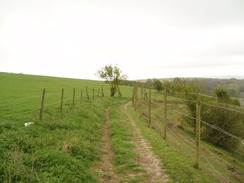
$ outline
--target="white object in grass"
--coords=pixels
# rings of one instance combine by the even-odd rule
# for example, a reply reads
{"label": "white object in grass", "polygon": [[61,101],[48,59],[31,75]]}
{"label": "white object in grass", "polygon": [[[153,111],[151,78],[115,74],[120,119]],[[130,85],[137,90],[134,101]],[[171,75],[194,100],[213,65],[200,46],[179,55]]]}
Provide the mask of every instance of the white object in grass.
{"label": "white object in grass", "polygon": [[26,128],[28,126],[35,123],[33,122],[27,122],[24,124]]}

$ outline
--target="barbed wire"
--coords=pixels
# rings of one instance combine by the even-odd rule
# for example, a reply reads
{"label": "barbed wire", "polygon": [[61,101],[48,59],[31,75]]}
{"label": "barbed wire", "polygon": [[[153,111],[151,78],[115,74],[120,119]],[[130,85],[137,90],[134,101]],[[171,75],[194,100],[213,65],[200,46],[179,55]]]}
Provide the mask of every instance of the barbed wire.
{"label": "barbed wire", "polygon": [[[208,158],[203,155],[200,156],[203,157],[209,164],[214,170],[214,171],[227,181],[229,183],[230,183],[230,181],[215,169],[213,165],[208,159],[206,159]],[[187,146],[192,150],[195,151],[195,149],[188,144],[175,134],[171,129],[167,127],[167,128],[173,135]]]}
{"label": "barbed wire", "polygon": [[179,111],[174,109],[175,110],[170,109],[168,110],[173,111],[177,113],[192,119],[196,119],[196,118],[188,115]]}
{"label": "barbed wire", "polygon": [[57,104],[61,104],[58,102],[54,102],[56,103],[48,104],[44,105],[44,108],[50,106]]}
{"label": "barbed wire", "polygon": [[182,142],[184,143],[182,144],[184,144],[190,148],[191,150],[195,151],[195,149],[185,142],[179,137],[168,127],[166,128],[178,139]]}
{"label": "barbed wire", "polygon": [[208,126],[221,132],[227,135],[240,141],[241,141],[242,145],[244,142],[242,138],[241,140],[241,138],[234,135],[216,126],[206,122],[202,120],[200,120],[201,122]]}
{"label": "barbed wire", "polygon": [[[214,107],[225,109],[231,111],[238,112],[244,114],[244,111],[242,111],[238,110],[225,107],[215,105],[203,102],[200,103],[203,104]],[[196,103],[196,101],[192,100],[185,99],[176,97],[174,96],[169,95],[169,97],[170,97],[180,100],[188,102],[192,102]],[[214,98],[216,97],[207,96],[209,95],[200,94],[200,95],[209,97]]]}
{"label": "barbed wire", "polygon": [[180,98],[173,96],[169,95],[168,97],[170,97],[180,100],[188,102],[191,102],[196,103],[196,101],[192,100],[191,100]]}
{"label": "barbed wire", "polygon": [[19,105],[9,107],[3,108],[0,109],[1,110],[10,109],[19,107],[28,105],[32,104],[36,104],[40,102],[30,102],[32,103],[27,103]]}
{"label": "barbed wire", "polygon": [[237,172],[242,175],[244,175],[244,174],[236,169],[236,168],[229,164],[227,162],[220,158],[216,155],[213,153],[208,149],[201,144],[201,147],[209,153],[220,161],[221,161],[233,169]]}
{"label": "barbed wire", "polygon": [[203,155],[200,156],[202,157],[207,161],[214,171],[218,174],[224,179],[227,181],[225,182],[231,183],[228,179],[217,171],[216,168],[214,168],[213,164],[209,161],[207,157]]}
{"label": "barbed wire", "polygon": [[242,113],[244,114],[244,112],[243,111],[235,110],[237,109],[232,109],[224,107],[211,104],[203,102],[200,103],[203,104],[213,107],[224,109],[231,111]]}
{"label": "barbed wire", "polygon": [[[202,120],[199,120],[206,125],[219,131],[229,136],[238,140],[243,144],[244,144],[244,140],[239,137],[236,136],[222,129],[221,128],[206,122]],[[172,110],[170,109],[168,110],[173,111],[177,113],[185,116],[192,119],[196,119],[197,118],[188,115],[176,110]]]}
{"label": "barbed wire", "polygon": [[[216,170],[213,165],[208,159],[206,159],[208,158],[203,155],[200,156],[203,157],[209,164],[212,168],[213,170],[214,168],[214,171],[227,181],[229,183],[230,183],[230,181],[220,173],[218,173],[220,172]],[[169,128],[167,127],[170,132],[178,139],[182,142],[184,143],[182,144],[184,144],[192,150],[195,151],[195,149],[185,142],[179,137]]]}
{"label": "barbed wire", "polygon": [[23,100],[31,98],[36,98],[41,96],[30,96],[28,97],[20,98],[16,99],[6,100],[1,100],[0,103],[6,102],[17,101]]}
{"label": "barbed wire", "polygon": [[[234,167],[222,159],[220,158],[209,150],[207,148],[201,144],[201,147],[206,151],[211,154],[213,155],[211,156],[213,156],[227,165],[233,169],[237,172],[242,175],[244,175],[244,174],[239,171]],[[195,143],[195,141],[193,139],[189,138],[187,134],[182,130],[178,128],[176,129],[179,130],[183,135],[184,133],[185,138],[186,136],[188,140],[189,139],[191,142]],[[170,122],[176,127],[177,127],[176,124],[174,124],[171,120]]]}
{"label": "barbed wire", "polygon": [[36,110],[40,110],[40,107],[32,110],[19,113],[9,114],[10,115],[1,116],[0,119],[8,117],[17,115],[22,114],[28,113],[32,112]]}

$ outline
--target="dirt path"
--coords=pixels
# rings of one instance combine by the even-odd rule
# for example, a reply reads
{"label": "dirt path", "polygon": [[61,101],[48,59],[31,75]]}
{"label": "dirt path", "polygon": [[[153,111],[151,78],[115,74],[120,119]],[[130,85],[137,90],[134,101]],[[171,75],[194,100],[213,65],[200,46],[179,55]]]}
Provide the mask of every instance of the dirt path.
{"label": "dirt path", "polygon": [[101,182],[108,183],[115,183],[119,182],[119,180],[114,171],[113,162],[114,153],[111,146],[110,135],[110,125],[111,125],[110,121],[110,117],[109,112],[110,114],[110,108],[107,108],[105,113],[106,121],[104,129],[104,141],[102,145],[102,147],[103,155],[102,155],[100,167],[98,172],[101,174],[99,181]]}
{"label": "dirt path", "polygon": [[150,144],[146,141],[142,135],[140,130],[136,125],[135,121],[132,118],[127,112],[127,108],[130,103],[128,103],[124,106],[123,111],[127,116],[130,123],[134,130],[133,138],[133,142],[135,145],[135,150],[139,155],[139,159],[138,157],[137,161],[141,166],[141,167],[147,171],[148,177],[146,182],[150,183],[161,182],[165,182],[169,181],[169,176],[165,174],[162,163],[161,162],[159,158],[152,152]]}

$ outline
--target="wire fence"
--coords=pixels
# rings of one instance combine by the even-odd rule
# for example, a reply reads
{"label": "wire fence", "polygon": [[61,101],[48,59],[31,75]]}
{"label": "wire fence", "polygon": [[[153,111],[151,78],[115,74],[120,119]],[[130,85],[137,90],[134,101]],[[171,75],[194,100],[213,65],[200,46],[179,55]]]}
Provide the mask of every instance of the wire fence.
{"label": "wire fence", "polygon": [[[79,104],[86,100],[95,100],[95,98],[105,96],[104,93],[103,88],[90,88],[86,87],[86,88],[75,89],[71,90],[62,90],[58,92],[45,92],[44,96],[40,95],[29,96],[20,98],[3,100],[0,100],[0,126],[5,126],[3,125],[14,123],[12,122],[20,121],[24,122],[28,120],[42,120],[39,115],[45,115],[46,110],[53,110],[52,112],[56,114],[61,114],[66,105],[68,110],[75,107],[75,105]],[[42,105],[43,102],[43,107]]]}
{"label": "wire fence", "polygon": [[[189,94],[182,93],[174,95],[169,95],[169,91],[160,94],[155,92],[151,95],[154,100],[150,101],[149,90],[151,89],[146,90],[144,89],[141,93],[141,97],[139,98],[137,93],[133,95],[132,103],[135,108],[135,110],[139,112],[141,117],[145,118],[148,125],[150,127],[162,135],[162,137],[166,139],[166,135],[163,134],[166,133],[165,127],[172,137],[173,137],[184,146],[194,152],[197,152],[196,140],[184,132],[186,130],[181,126],[178,128],[173,121],[181,119],[184,122],[186,117],[196,123],[198,117],[193,115],[187,110],[187,105],[193,107],[197,105],[197,95],[199,98],[199,106],[206,110],[210,110],[210,107],[219,108],[225,113],[224,110],[229,111],[243,116],[244,108],[228,104],[219,103],[216,97],[203,94],[193,93],[187,93]],[[200,157],[202,162],[202,166],[206,166],[206,171],[208,171],[208,166],[210,166],[222,181],[227,182],[232,182],[230,178],[223,172],[237,174],[234,176],[239,176],[238,180],[243,180],[244,178],[243,167],[242,167],[236,163],[232,164],[234,162],[228,160],[222,160],[226,158],[221,158],[216,154],[218,150],[214,149],[214,153],[209,149],[210,145],[205,144],[205,142],[201,141],[200,150]],[[206,126],[226,136],[226,138],[232,138],[240,142],[240,152],[243,152],[244,142],[242,137],[234,134],[230,132],[226,129],[222,127],[215,125],[211,120],[207,122],[200,119],[199,121],[202,127]],[[190,133],[196,136],[195,131]],[[235,162],[238,162],[238,160],[232,160]],[[176,133],[175,129],[180,132]],[[174,125],[171,129],[170,125]],[[176,145],[178,150],[179,146]],[[166,114],[163,114],[165,110]],[[204,107],[208,106],[209,108]]]}

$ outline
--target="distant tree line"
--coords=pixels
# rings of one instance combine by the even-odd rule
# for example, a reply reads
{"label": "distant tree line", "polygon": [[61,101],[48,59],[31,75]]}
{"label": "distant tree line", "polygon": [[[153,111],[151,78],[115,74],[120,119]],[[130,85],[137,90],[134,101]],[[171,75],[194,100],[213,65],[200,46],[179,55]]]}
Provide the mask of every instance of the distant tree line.
{"label": "distant tree line", "polygon": [[178,83],[183,81],[183,79],[186,84],[189,83],[193,83],[191,82],[198,83],[198,85],[200,85],[204,86],[204,93],[212,95],[216,88],[222,88],[226,90],[230,97],[240,97],[244,98],[244,79],[240,79],[242,80],[231,78],[233,79],[223,79],[203,78],[175,78],[173,79],[150,79],[138,81],[130,81],[128,80],[124,82],[125,85],[134,86],[139,86],[147,88],[154,88],[159,91],[162,90],[157,88],[161,86],[160,81],[164,87],[164,85],[176,86],[174,85]]}

